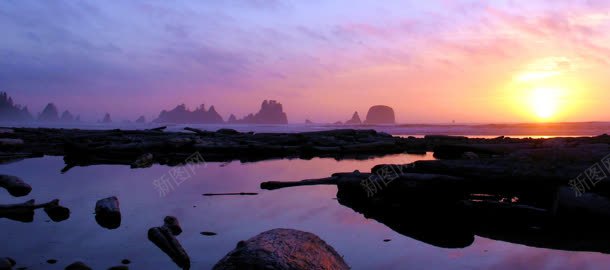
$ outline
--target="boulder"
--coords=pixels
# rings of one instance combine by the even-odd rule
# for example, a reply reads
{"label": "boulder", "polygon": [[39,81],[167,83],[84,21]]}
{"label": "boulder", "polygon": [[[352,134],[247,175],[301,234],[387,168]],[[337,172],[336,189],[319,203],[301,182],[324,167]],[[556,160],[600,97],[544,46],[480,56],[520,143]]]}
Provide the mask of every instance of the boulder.
{"label": "boulder", "polygon": [[212,269],[219,270],[246,269],[267,269],[271,270],[290,269],[350,269],[341,256],[330,246],[317,236],[311,233],[290,229],[274,229],[262,233],[246,241],[240,241],[235,249],[230,252],[215,265]]}
{"label": "boulder", "polygon": [[377,105],[373,106],[369,109],[364,123],[367,124],[395,124],[395,116],[394,111],[391,107],[383,105]]}

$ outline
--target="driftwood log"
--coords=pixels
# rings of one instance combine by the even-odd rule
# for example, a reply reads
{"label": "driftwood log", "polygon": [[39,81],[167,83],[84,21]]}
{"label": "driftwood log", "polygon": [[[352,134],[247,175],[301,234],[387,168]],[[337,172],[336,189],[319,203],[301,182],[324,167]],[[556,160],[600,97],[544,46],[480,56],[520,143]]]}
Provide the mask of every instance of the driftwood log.
{"label": "driftwood log", "polygon": [[163,226],[150,228],[148,231],[148,239],[169,256],[176,265],[183,269],[190,269],[190,258],[175,236],[182,232],[178,220],[174,217],[169,216],[165,217]]}

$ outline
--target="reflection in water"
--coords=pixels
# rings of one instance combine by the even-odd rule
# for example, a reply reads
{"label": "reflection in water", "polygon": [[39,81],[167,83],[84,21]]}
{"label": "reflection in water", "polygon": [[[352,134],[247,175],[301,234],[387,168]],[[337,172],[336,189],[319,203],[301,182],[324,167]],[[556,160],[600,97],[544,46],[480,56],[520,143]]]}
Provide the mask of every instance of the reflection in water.
{"label": "reflection in water", "polygon": [[59,205],[59,200],[52,200],[51,202],[40,204],[35,204],[35,200],[28,200],[27,202],[15,204],[5,205],[0,205],[0,218],[5,218],[16,221],[25,222],[33,222],[36,208],[37,209],[43,208],[45,212],[50,219],[55,222],[63,221],[68,219],[70,215],[70,210],[67,208]]}
{"label": "reflection in water", "polygon": [[[408,163],[420,159],[432,159],[428,156],[397,155],[363,161],[326,159],[298,160],[277,160],[244,164],[234,162],[221,167],[219,163],[209,163],[207,167],[197,170],[195,176],[178,186],[164,197],[160,197],[152,182],[167,173],[168,167],[155,165],[146,169],[131,169],[127,166],[106,165],[74,168],[64,175],[57,172],[64,164],[60,157],[48,157],[1,165],[3,173],[17,175],[32,186],[32,192],[25,198],[45,202],[61,197],[61,205],[70,209],[70,218],[60,223],[49,222],[41,210],[30,224],[0,218],[0,230],[11,233],[2,234],[1,241],[11,245],[0,245],[0,257],[7,256],[16,259],[18,266],[33,269],[61,269],[77,260],[85,262],[94,269],[107,269],[125,259],[131,260],[130,269],[175,269],[176,265],[156,246],[148,240],[147,229],[158,225],[165,216],[172,215],[180,220],[183,231],[179,237],[181,244],[190,256],[193,269],[209,269],[240,241],[272,228],[291,228],[315,233],[336,249],[354,269],[596,269],[604,268],[610,261],[610,256],[601,253],[573,252],[534,248],[475,236],[471,245],[461,249],[439,248],[403,235],[373,219],[367,219],[352,210],[337,203],[337,187],[331,185],[302,187],[273,191],[259,190],[260,181],[280,179],[301,179],[325,177],[337,171],[368,171],[376,164]],[[122,215],[121,226],[114,230],[104,229],[95,222],[93,210],[98,199],[116,195],[120,202]],[[466,216],[453,215],[453,219],[436,217],[442,225],[429,224],[441,233],[466,220]],[[558,240],[580,235],[591,220],[576,219],[572,223],[583,222]],[[400,221],[406,232],[417,231],[406,225],[413,223],[416,228],[425,216],[412,215],[410,219]],[[440,200],[444,194],[441,190],[437,195],[412,202],[412,208]],[[493,199],[518,197],[520,204],[529,197],[548,197],[542,193],[530,195],[509,193]],[[205,193],[232,193],[236,192],[259,192],[257,196],[201,196]],[[24,199],[14,198],[0,190],[0,197],[3,203],[23,203]],[[476,235],[493,235],[475,227]],[[213,237],[202,236],[201,231],[218,233]],[[45,262],[50,258],[57,259],[57,264],[51,266]],[[480,191],[467,193],[492,194],[496,193]],[[428,235],[420,234],[422,239],[431,239]],[[494,237],[505,236],[494,232]],[[459,241],[445,241],[452,244]],[[571,209],[564,204],[563,209]]]}
{"label": "reflection in water", "polygon": [[434,179],[427,178],[420,181],[414,178],[401,177],[393,181],[379,194],[370,198],[358,181],[343,181],[339,178],[337,198],[340,203],[384,224],[401,234],[435,246],[446,248],[462,248],[472,245],[475,235],[503,241],[537,247],[576,251],[610,252],[610,233],[607,229],[610,225],[610,201],[607,197],[591,194],[575,197],[573,190],[565,186],[548,185],[527,183],[494,188],[489,186],[482,190],[480,185],[472,185],[440,178]]}

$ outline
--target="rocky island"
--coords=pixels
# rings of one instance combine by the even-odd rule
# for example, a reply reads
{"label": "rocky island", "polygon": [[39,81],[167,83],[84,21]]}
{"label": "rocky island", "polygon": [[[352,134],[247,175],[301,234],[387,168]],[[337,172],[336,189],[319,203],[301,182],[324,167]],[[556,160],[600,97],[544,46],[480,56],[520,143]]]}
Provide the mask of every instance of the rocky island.
{"label": "rocky island", "polygon": [[395,116],[394,111],[391,107],[383,105],[375,105],[370,108],[367,113],[366,118],[364,122],[366,124],[395,124]]}
{"label": "rocky island", "polygon": [[228,123],[247,124],[287,124],[288,122],[286,113],[283,110],[282,104],[274,100],[264,100],[259,111],[255,114],[250,114],[245,117],[241,119],[237,119],[233,114],[229,119]]}
{"label": "rocky island", "polygon": [[155,120],[152,121],[155,123],[169,123],[184,124],[188,123],[199,124],[215,124],[224,122],[221,116],[215,110],[214,106],[211,106],[207,111],[202,103],[201,105],[193,111],[188,110],[184,104],[176,106],[173,110],[167,111],[163,110]]}

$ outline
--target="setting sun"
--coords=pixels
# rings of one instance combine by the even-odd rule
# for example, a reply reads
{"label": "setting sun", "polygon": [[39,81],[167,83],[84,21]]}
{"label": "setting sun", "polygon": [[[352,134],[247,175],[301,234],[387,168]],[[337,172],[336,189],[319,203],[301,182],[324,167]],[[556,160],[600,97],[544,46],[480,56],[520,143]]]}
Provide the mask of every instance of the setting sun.
{"label": "setting sun", "polygon": [[530,99],[531,104],[534,114],[540,119],[547,120],[553,117],[557,113],[559,105],[559,100],[560,90],[555,88],[537,88],[532,91]]}

